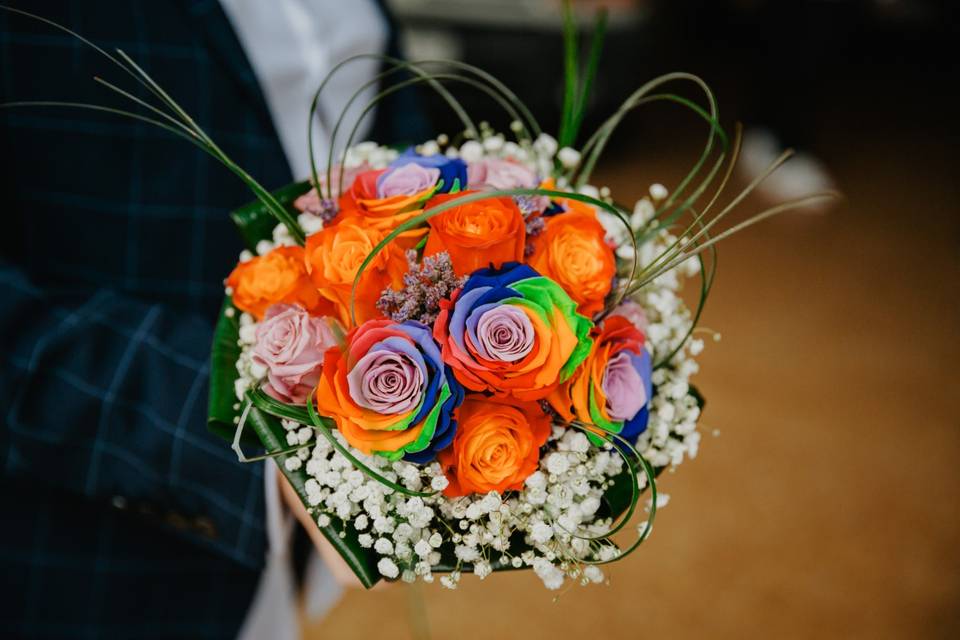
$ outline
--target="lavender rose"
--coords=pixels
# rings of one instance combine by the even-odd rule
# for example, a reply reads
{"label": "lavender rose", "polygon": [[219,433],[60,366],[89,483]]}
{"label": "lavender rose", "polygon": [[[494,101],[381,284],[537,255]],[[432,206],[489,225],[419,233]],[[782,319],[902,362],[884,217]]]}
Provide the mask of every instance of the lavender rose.
{"label": "lavender rose", "polygon": [[602,380],[602,387],[606,400],[606,410],[612,421],[627,421],[633,419],[637,414],[647,403],[646,383],[636,365],[637,356],[628,351],[621,351],[608,360]]}
{"label": "lavender rose", "polygon": [[324,352],[337,344],[328,319],[312,317],[299,305],[275,304],[266,310],[263,321],[258,325],[256,332],[256,343],[252,350],[252,361],[267,369],[266,381],[263,387],[265,392],[280,401],[296,404],[304,404],[319,380]]}
{"label": "lavender rose", "polygon": [[413,162],[408,163],[388,170],[379,176],[377,180],[377,198],[385,198],[398,195],[404,195],[408,196],[420,193],[434,186],[440,177],[440,169],[422,166]]}

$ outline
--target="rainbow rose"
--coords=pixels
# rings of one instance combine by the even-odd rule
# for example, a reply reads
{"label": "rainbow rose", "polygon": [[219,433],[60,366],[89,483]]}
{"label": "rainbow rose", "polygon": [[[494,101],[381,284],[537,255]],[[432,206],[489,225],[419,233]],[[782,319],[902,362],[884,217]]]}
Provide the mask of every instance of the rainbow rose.
{"label": "rainbow rose", "polygon": [[442,347],[443,360],[451,367],[457,379],[470,390],[491,392],[498,397],[511,396],[520,400],[535,400],[544,398],[559,384],[567,380],[589,353],[592,342],[589,335],[592,324],[588,318],[576,312],[576,305],[560,286],[527,266],[516,263],[505,263],[501,269],[481,269],[473,273],[462,288],[441,304],[441,310],[434,327],[434,336]]}
{"label": "rainbow rose", "polygon": [[441,353],[427,326],[414,321],[396,322],[381,319],[367,321],[347,334],[345,346],[332,348],[326,352],[316,395],[316,404],[319,412],[334,419],[341,433],[350,445],[366,454],[378,454],[394,461],[401,458],[421,464],[431,460],[452,441],[456,427],[452,415],[463,399],[463,390],[441,359]]}
{"label": "rainbow rose", "polygon": [[551,406],[566,420],[577,420],[619,435],[632,443],[646,429],[649,416],[649,403],[652,396],[652,370],[650,353],[644,348],[644,335],[627,317],[613,315],[607,318],[600,327],[594,330],[594,341],[586,360],[570,379],[555,389],[547,399]]}

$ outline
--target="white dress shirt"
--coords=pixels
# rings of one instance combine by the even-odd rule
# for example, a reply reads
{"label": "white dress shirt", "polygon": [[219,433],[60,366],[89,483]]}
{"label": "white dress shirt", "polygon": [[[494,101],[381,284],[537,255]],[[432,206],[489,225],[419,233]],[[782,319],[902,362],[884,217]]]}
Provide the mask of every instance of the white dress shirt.
{"label": "white dress shirt", "polygon": [[[234,29],[259,82],[287,160],[295,180],[310,176],[310,164],[307,140],[307,125],[312,97],[328,72],[339,62],[358,53],[384,53],[388,32],[385,18],[372,0],[220,0],[221,6]],[[259,586],[240,633],[241,640],[295,640],[300,637],[299,618],[289,547],[290,534],[296,523],[281,503],[273,461],[267,461],[264,469],[268,548],[266,562]],[[381,65],[374,59],[361,59],[342,67],[321,94],[317,117],[312,122],[317,169],[326,168],[332,127],[352,95],[378,73]],[[314,552],[307,566],[304,597],[306,617],[320,617],[339,599],[341,588]],[[373,84],[356,99],[337,137],[336,149],[341,150],[357,116],[379,89]],[[372,110],[358,131],[360,136],[370,129]],[[284,185],[266,185],[273,189]]]}
{"label": "white dress shirt", "polygon": [[[276,130],[295,179],[302,179],[311,175],[307,143],[307,124],[313,95],[329,71],[339,62],[357,54],[384,52],[389,29],[384,16],[372,0],[219,0],[245,51],[263,92]],[[380,63],[374,59],[360,59],[341,68],[325,88],[318,106],[318,117],[313,120],[315,158],[319,169],[326,168],[331,130],[352,95],[380,71]],[[356,99],[337,136],[338,150],[342,149],[355,119],[378,90],[373,84]],[[370,128],[372,110],[358,132],[361,137]]]}

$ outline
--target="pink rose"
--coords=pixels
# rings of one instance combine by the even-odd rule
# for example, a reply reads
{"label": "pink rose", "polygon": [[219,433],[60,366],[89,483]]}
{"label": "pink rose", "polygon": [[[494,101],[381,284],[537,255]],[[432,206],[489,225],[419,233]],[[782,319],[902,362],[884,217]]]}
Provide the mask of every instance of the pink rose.
{"label": "pink rose", "polygon": [[536,188],[539,182],[534,171],[524,165],[506,160],[494,158],[487,158],[468,165],[468,184],[470,189],[484,190],[482,189],[497,190],[520,188]]}
{"label": "pink rose", "polygon": [[430,167],[425,167],[412,162],[388,170],[377,178],[377,197],[382,199],[398,195],[411,196],[422,192],[436,185],[441,173],[439,169]]}
{"label": "pink rose", "polygon": [[335,336],[326,318],[311,317],[300,305],[274,304],[266,310],[263,321],[257,326],[255,345],[252,352],[252,361],[267,368],[267,381],[263,387],[265,392],[280,401],[296,404],[304,404],[319,380],[325,351],[336,344]]}
{"label": "pink rose", "polygon": [[632,300],[625,300],[610,312],[610,316],[620,316],[624,317],[640,330],[645,333],[649,323],[645,312],[641,305]]}
{"label": "pink rose", "polygon": [[[320,215],[325,211],[320,192],[315,187],[297,198],[294,202],[294,207],[300,211]],[[341,167],[337,165],[331,170],[331,188],[327,189],[327,171],[323,169],[318,170],[318,180],[321,187],[322,195],[327,198],[331,198],[335,200],[339,197]],[[370,170],[369,164],[364,164],[344,170],[342,183],[344,191],[349,190],[358,174]]]}

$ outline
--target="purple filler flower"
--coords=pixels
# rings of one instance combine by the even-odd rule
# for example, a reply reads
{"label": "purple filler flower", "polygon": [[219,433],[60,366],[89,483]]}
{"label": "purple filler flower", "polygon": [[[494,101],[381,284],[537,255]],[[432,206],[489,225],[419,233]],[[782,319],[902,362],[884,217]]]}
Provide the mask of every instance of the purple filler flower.
{"label": "purple filler flower", "polygon": [[390,169],[379,176],[377,180],[377,198],[385,198],[398,195],[414,195],[432,187],[436,184],[440,177],[441,172],[438,168],[422,166],[414,162],[410,162]]}
{"label": "purple filler flower", "polygon": [[252,361],[267,368],[267,379],[263,388],[266,393],[283,402],[304,404],[308,396],[319,380],[324,352],[336,344],[335,336],[326,319],[311,317],[300,305],[276,304],[267,309],[263,320],[256,328],[256,343],[252,350]]}
{"label": "purple filler flower", "polygon": [[446,299],[458,288],[462,286],[466,279],[455,275],[448,253],[442,252],[423,258],[422,263],[418,265],[415,250],[407,253],[409,269],[403,278],[403,288],[399,290],[385,289],[377,303],[377,308],[386,316],[398,322],[412,319],[431,326],[439,313],[440,301]]}

